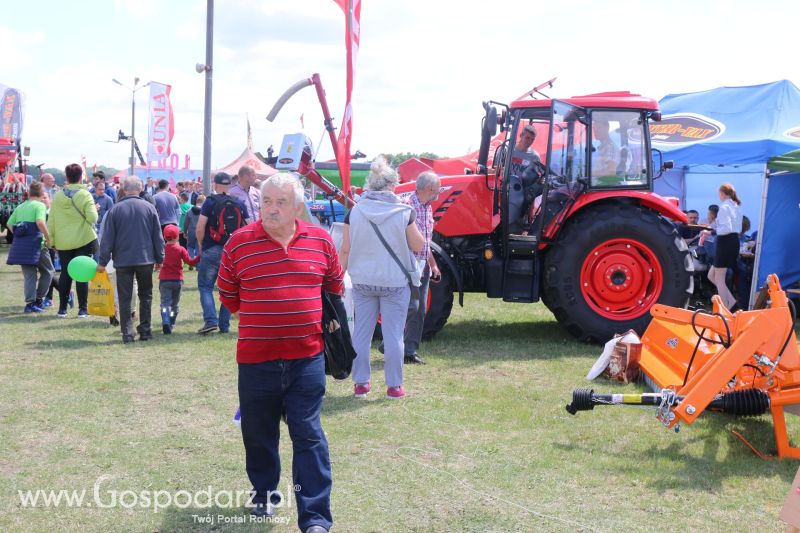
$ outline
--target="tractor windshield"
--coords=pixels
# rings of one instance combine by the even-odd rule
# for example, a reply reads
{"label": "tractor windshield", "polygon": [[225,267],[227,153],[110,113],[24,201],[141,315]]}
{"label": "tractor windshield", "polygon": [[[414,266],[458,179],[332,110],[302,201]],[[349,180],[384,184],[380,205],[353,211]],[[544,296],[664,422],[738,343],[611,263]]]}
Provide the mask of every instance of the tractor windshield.
{"label": "tractor windshield", "polygon": [[590,167],[590,183],[593,188],[635,188],[648,186],[646,157],[643,130],[645,122],[639,111],[594,110],[591,114],[592,135]]}

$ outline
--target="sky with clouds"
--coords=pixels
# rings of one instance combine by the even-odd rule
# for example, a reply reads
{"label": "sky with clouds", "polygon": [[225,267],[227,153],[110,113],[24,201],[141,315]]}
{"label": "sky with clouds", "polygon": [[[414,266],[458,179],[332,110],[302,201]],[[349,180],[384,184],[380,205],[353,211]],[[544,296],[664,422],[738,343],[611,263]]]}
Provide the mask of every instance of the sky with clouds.
{"label": "sky with clouds", "polygon": [[[559,97],[611,90],[628,90],[656,98],[669,94],[787,79],[800,84],[796,22],[800,17],[800,1],[689,0],[655,1],[623,0],[507,0],[415,1],[362,0],[361,45],[355,75],[353,147],[372,157],[382,152],[425,151],[457,157],[478,147],[482,100],[508,101],[547,79],[559,77],[549,95]],[[85,156],[89,165],[127,166],[130,144],[105,142],[130,129],[131,92],[111,82],[112,77],[132,86],[134,77],[171,84],[175,126],[172,153],[190,155],[192,168],[202,167],[204,76],[195,72],[194,65],[205,60],[206,0],[89,0],[78,2],[30,0],[13,4],[0,23],[0,83],[20,89],[27,96],[23,144],[31,147],[30,163],[60,168]],[[344,16],[334,0],[216,0],[214,19],[212,169],[236,159],[246,145],[246,115],[250,118],[256,150],[264,152],[271,143],[278,150],[283,134],[301,131],[300,115],[304,115],[305,131],[317,146],[323,134],[322,117],[313,89],[305,89],[288,102],[274,124],[266,121],[265,116],[286,87],[316,72],[320,73],[337,127],[344,107]],[[146,88],[137,92],[136,134],[143,146],[148,117]],[[327,141],[320,146],[318,161],[333,157]]]}

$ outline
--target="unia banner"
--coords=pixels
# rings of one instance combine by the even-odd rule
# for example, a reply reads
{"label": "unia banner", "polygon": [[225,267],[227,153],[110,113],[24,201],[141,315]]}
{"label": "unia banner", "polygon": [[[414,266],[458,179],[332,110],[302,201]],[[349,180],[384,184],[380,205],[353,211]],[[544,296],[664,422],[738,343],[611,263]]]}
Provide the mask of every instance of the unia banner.
{"label": "unia banner", "polygon": [[150,120],[148,133],[147,158],[150,163],[166,160],[171,153],[170,144],[174,134],[174,128],[173,113],[170,98],[171,86],[155,82],[150,82]]}

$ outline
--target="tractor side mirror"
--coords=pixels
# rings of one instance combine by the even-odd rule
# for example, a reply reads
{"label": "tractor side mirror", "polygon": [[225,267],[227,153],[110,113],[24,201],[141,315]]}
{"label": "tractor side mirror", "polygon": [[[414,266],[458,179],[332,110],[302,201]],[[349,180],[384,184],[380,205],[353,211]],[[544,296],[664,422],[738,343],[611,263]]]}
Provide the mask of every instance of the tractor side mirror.
{"label": "tractor side mirror", "polygon": [[477,167],[479,173],[487,174],[488,170],[487,166],[488,154],[492,137],[496,135],[497,131],[498,116],[496,107],[492,106],[487,102],[483,102],[485,113],[482,123],[481,134],[481,141],[478,158]]}
{"label": "tractor side mirror", "polygon": [[487,103],[484,103],[484,108],[486,112],[483,126],[487,134],[491,137],[497,134],[498,116],[496,107],[492,106]]}
{"label": "tractor side mirror", "polygon": [[664,171],[674,168],[674,162],[670,160],[664,162],[662,151],[658,149],[652,148],[651,150],[653,157],[653,168],[658,169],[657,174],[653,175],[653,180],[661,177]]}

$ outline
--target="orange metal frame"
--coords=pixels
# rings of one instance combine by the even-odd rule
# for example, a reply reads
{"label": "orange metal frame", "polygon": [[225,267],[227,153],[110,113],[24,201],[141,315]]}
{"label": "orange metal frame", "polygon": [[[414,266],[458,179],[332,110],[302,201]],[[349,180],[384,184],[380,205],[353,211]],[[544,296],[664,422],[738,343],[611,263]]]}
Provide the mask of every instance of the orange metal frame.
{"label": "orange metal frame", "polygon": [[[800,404],[800,358],[786,295],[781,288],[778,278],[774,274],[767,277],[770,305],[767,309],[740,312],[733,314],[724,306],[718,296],[713,297],[713,314],[701,313],[696,315],[689,310],[657,305],[650,310],[654,318],[644,335],[641,368],[659,387],[673,389],[684,399],[671,409],[675,417],[665,423],[670,427],[682,421],[691,425],[718,394],[749,388],[756,388],[766,391],[770,399],[778,456],[800,459],[800,448],[790,445],[784,410],[786,406]],[[700,340],[690,324],[694,315],[696,329],[705,337],[724,341],[729,347]],[[777,359],[788,335],[789,341],[777,364]],[[696,345],[697,352],[689,370],[691,356]],[[771,365],[763,357],[772,360]]]}

